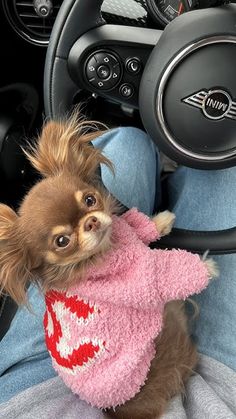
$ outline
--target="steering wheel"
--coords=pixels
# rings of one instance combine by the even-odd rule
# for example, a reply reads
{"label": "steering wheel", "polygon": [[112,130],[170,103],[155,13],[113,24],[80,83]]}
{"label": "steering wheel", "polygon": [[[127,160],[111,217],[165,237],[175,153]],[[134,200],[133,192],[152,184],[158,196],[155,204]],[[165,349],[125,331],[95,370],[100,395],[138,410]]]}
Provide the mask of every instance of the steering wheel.
{"label": "steering wheel", "polygon": [[[186,13],[170,23],[164,31],[151,29],[106,24],[101,13],[102,0],[65,0],[61,7],[54,25],[46,58],[44,88],[45,110],[47,117],[56,118],[65,114],[71,109],[75,95],[81,90],[91,91],[119,103],[128,104],[139,109],[145,128],[153,140],[164,153],[181,164],[199,169],[222,169],[236,165],[236,84],[235,79],[236,57],[236,4]],[[215,254],[236,252],[236,227],[227,230],[210,232],[191,231],[176,229],[168,236],[162,239],[158,246],[184,248],[201,253],[208,249]]]}

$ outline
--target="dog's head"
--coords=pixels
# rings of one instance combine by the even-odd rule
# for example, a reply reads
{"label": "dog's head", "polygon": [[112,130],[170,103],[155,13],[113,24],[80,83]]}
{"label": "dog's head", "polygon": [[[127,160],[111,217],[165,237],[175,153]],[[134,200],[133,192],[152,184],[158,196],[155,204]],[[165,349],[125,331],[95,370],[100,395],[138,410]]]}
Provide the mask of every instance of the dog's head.
{"label": "dog's head", "polygon": [[98,136],[101,132],[84,133],[85,123],[78,125],[74,117],[66,122],[50,122],[45,125],[36,147],[26,153],[33,166],[43,175],[43,179],[34,186],[25,198],[17,213],[5,205],[0,205],[0,286],[18,303],[25,302],[27,281],[40,281],[44,291],[53,288],[67,288],[72,282],[74,277],[80,275],[88,264],[110,247],[111,216],[115,209],[115,201],[100,185],[97,178],[97,171],[100,164],[105,164],[111,167],[111,163],[104,157],[100,151],[91,145],[90,141]]}

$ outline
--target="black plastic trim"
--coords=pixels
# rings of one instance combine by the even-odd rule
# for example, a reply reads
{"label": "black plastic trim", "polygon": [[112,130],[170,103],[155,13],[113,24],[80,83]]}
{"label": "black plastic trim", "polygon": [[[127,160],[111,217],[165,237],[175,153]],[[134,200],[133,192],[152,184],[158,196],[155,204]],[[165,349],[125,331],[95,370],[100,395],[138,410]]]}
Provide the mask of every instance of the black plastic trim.
{"label": "black plastic trim", "polygon": [[[132,74],[125,69],[125,64],[127,59],[131,59],[133,53],[134,56],[140,55],[140,59],[143,69],[152,50],[162,35],[162,31],[143,28],[139,28],[137,33],[137,28],[131,27],[112,25],[106,24],[89,31],[77,40],[71,49],[68,60],[68,69],[71,77],[79,88],[87,90],[109,98],[115,100],[120,103],[127,103],[127,99],[132,97],[125,98],[120,95],[119,90],[121,84],[133,84],[135,93],[134,98],[128,101],[131,107],[138,107],[138,94],[139,86],[142,75],[141,69],[137,74]],[[85,63],[92,54],[97,54],[100,50],[115,55],[120,63],[121,67],[120,85],[107,90],[103,90],[90,85],[87,79],[84,75],[84,71]]]}
{"label": "black plastic trim", "polygon": [[14,317],[18,308],[17,304],[13,301],[10,297],[3,295],[0,300],[0,342],[7,332]]}
{"label": "black plastic trim", "polygon": [[186,249],[195,253],[202,254],[209,250],[209,254],[215,255],[236,253],[236,227],[234,228],[217,231],[194,231],[174,228],[171,233],[167,236],[163,237],[159,242],[152,243],[151,247],[156,249],[156,247],[164,249],[168,248],[169,249],[173,248]]}

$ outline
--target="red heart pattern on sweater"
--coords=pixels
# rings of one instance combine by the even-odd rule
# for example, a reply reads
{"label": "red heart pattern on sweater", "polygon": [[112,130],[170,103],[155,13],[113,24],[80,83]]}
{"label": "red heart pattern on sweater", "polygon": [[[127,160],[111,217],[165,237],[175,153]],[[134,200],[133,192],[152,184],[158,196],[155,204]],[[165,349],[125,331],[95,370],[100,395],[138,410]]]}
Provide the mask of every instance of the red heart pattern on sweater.
{"label": "red heart pattern on sweater", "polygon": [[90,339],[86,338],[80,339],[80,344],[77,344],[76,348],[71,347],[67,342],[64,336],[67,332],[66,328],[63,333],[63,325],[61,313],[65,311],[72,317],[75,316],[77,320],[83,324],[93,320],[95,314],[99,314],[99,312],[95,306],[88,303],[83,300],[79,300],[76,296],[69,296],[65,293],[61,293],[56,291],[51,291],[46,294],[45,303],[46,301],[46,312],[44,318],[45,339],[47,347],[53,359],[59,367],[61,367],[71,373],[76,369],[84,367],[94,361],[101,352],[104,351],[105,343],[97,339]]}

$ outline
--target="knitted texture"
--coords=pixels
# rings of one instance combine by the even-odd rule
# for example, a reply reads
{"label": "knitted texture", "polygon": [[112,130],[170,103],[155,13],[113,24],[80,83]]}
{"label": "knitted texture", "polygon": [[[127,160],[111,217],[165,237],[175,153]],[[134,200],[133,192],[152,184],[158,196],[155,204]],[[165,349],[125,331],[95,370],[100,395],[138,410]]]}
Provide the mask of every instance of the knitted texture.
{"label": "knitted texture", "polygon": [[89,268],[83,281],[79,282],[68,291],[64,293],[53,290],[46,295],[46,305],[47,309],[44,320],[47,347],[52,357],[54,367],[67,385],[84,400],[99,408],[115,407],[134,397],[144,384],[155,352],[154,341],[162,329],[164,304],[172,300],[185,299],[194,293],[198,293],[208,285],[209,277],[206,267],[199,256],[180,250],[170,250],[151,249],[146,245],[160,237],[155,225],[149,218],[135,209],[131,209],[120,217],[113,216],[112,235],[113,247],[97,265]]}

